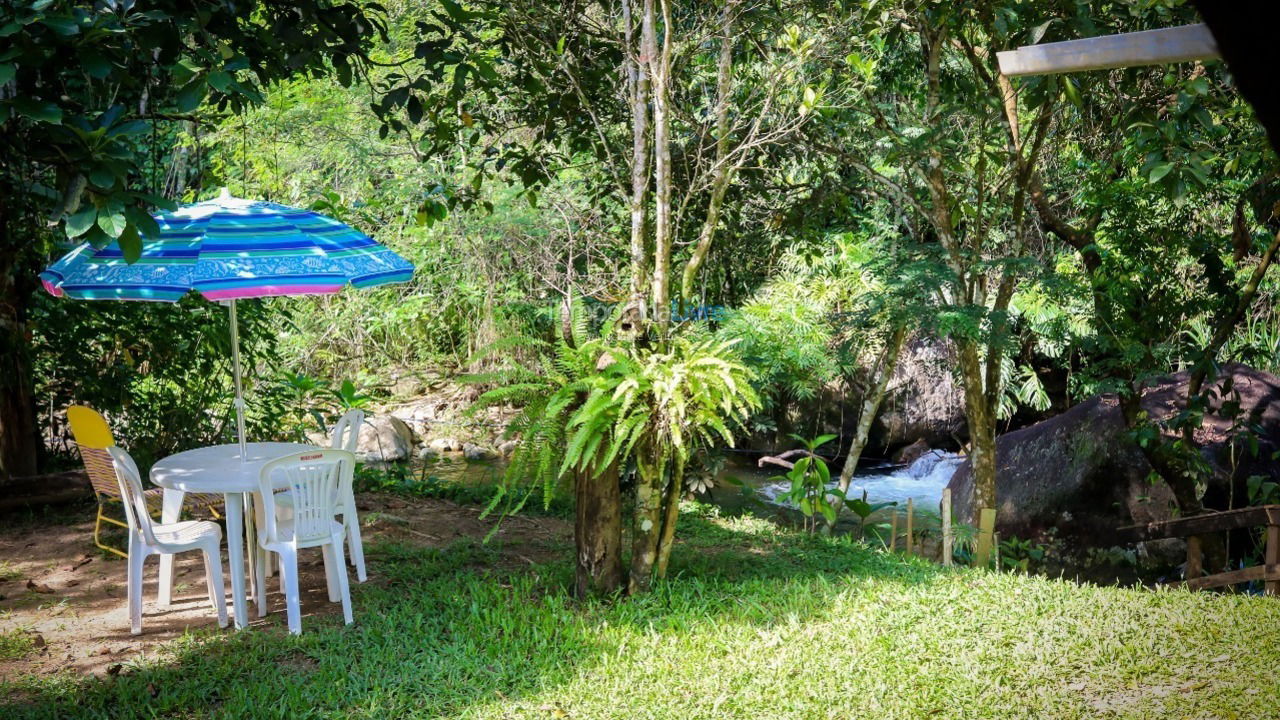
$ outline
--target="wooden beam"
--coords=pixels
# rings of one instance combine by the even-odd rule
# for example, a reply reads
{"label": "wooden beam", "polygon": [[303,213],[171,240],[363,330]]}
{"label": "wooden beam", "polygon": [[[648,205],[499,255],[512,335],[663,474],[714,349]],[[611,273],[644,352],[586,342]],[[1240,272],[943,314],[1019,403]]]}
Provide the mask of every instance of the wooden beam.
{"label": "wooden beam", "polygon": [[1238,570],[1188,579],[1182,582],[1167,583],[1169,587],[1182,587],[1192,590],[1197,590],[1228,586],[1256,580],[1262,580],[1267,583],[1280,581],[1280,565],[1259,565]]}
{"label": "wooden beam", "polygon": [[1001,72],[1008,77],[1050,74],[1217,59],[1221,57],[1214,37],[1204,23],[1184,26],[1020,47],[1016,50],[997,52]]}
{"label": "wooden beam", "polygon": [[1227,511],[1209,513],[1142,525],[1124,527],[1117,529],[1117,540],[1124,542],[1134,542],[1212,533],[1251,527],[1271,525],[1280,525],[1280,505],[1269,505],[1243,508]]}

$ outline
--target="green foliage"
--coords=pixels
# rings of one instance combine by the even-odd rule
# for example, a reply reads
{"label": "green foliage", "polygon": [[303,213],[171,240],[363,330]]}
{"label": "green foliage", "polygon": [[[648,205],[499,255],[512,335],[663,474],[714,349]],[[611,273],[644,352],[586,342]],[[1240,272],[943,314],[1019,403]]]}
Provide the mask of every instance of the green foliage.
{"label": "green foliage", "polygon": [[1272,481],[1263,476],[1251,476],[1246,480],[1248,500],[1250,505],[1264,505],[1280,503],[1280,483]]}
{"label": "green foliage", "polygon": [[0,632],[0,661],[17,660],[24,657],[35,649],[34,635],[20,628],[11,629]]}
{"label": "green foliage", "polygon": [[1018,570],[1024,573],[1031,572],[1034,567],[1045,560],[1048,550],[1046,546],[1029,539],[1021,539],[1017,537],[1007,537],[1000,540],[998,555],[1001,566],[1005,569]]}
{"label": "green foliage", "polygon": [[506,428],[506,436],[521,438],[491,508],[506,500],[508,513],[518,511],[536,489],[549,504],[561,480],[572,472],[598,476],[614,463],[625,464],[642,449],[653,452],[655,461],[663,466],[671,462],[679,473],[694,453],[724,444],[733,447],[733,432],[760,403],[750,384],[752,373],[732,354],[732,342],[674,336],[664,349],[613,345],[603,338],[590,339],[580,304],[574,303],[571,337],[551,345],[528,343],[553,354],[539,355],[536,367],[513,364],[501,371],[472,377],[473,381],[499,384],[479,397],[475,407],[514,403],[522,409]]}
{"label": "green foliage", "polygon": [[[799,509],[806,519],[805,528],[810,534],[817,529],[817,515],[827,520],[823,530],[829,531],[836,521],[840,505],[841,495],[838,489],[829,488],[831,476],[830,471],[824,459],[815,453],[818,448],[836,439],[836,435],[823,435],[811,440],[792,435],[803,446],[805,453],[784,476],[773,477],[772,481],[789,483],[789,488],[778,495],[778,499],[786,501]],[[836,502],[829,501],[828,496],[836,498]]]}
{"label": "green foliage", "polygon": [[0,105],[5,207],[17,207],[62,223],[68,237],[100,245],[117,240],[129,260],[138,257],[143,239],[159,233],[146,211],[153,206],[172,207],[156,186],[157,134],[170,135],[172,123],[206,103],[224,111],[239,111],[262,100],[260,89],[275,79],[326,72],[329,62],[362,66],[367,39],[383,27],[378,7],[341,2],[216,1],[204,4],[198,14],[181,2],[151,2],[142,7],[133,2],[88,4],[61,0],[11,2],[0,5],[0,34],[8,39],[0,58],[0,75],[8,88]]}
{"label": "green foliage", "polygon": [[[31,321],[36,393],[42,412],[55,416],[72,403],[86,404],[102,412],[111,421],[117,440],[130,451],[144,468],[163,456],[189,448],[233,441],[235,428],[227,309],[192,296],[174,304],[73,301],[40,294],[35,300]],[[276,438],[287,432],[280,420],[290,399],[277,393],[272,380],[276,359],[275,313],[268,307],[272,301],[240,301],[238,308],[242,360],[247,384],[248,432],[256,439]],[[76,457],[67,447],[67,461]]]}
{"label": "green foliage", "polygon": [[861,498],[847,500],[845,506],[859,518],[859,538],[865,540],[869,529],[877,536],[887,535],[890,528],[890,523],[882,522],[875,524],[869,524],[870,519],[875,513],[888,508],[897,506],[897,501],[869,503],[865,491]]}

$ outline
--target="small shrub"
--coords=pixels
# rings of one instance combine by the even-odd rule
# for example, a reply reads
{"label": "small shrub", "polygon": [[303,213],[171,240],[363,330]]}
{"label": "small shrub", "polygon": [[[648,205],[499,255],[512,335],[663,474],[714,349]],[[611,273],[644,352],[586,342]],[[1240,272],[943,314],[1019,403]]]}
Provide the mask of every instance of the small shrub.
{"label": "small shrub", "polygon": [[35,639],[31,634],[19,629],[8,631],[0,632],[0,660],[15,660],[27,656],[35,647]]}

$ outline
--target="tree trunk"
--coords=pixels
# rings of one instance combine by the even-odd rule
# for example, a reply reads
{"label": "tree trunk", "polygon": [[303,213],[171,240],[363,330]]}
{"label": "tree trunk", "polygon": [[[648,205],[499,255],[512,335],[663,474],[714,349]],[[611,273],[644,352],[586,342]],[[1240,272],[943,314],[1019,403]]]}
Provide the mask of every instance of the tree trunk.
{"label": "tree trunk", "polygon": [[729,112],[732,88],[733,20],[736,9],[736,0],[728,0],[722,10],[720,48],[717,73],[717,98],[715,126],[715,163],[706,215],[693,251],[683,273],[681,285],[681,299],[688,303],[691,299],[697,274],[705,260],[715,236],[725,195],[737,166],[728,162],[729,136]]}
{"label": "tree trunk", "polygon": [[665,459],[659,457],[660,447],[656,442],[645,442],[636,455],[637,465],[636,499],[633,520],[632,558],[628,581],[628,593],[633,595],[647,592],[651,585],[661,527],[661,518]]}
{"label": "tree trunk", "polygon": [[21,250],[4,247],[12,241],[0,236],[0,484],[5,484],[15,478],[36,475],[39,439],[35,416],[27,334],[27,297],[32,283],[20,276],[29,270],[20,260]]}
{"label": "tree trunk", "polygon": [[905,340],[906,332],[905,327],[898,327],[892,333],[873,371],[872,381],[863,399],[856,429],[838,481],[840,496],[837,502],[842,504],[846,497],[851,481],[862,451],[868,440],[870,430],[876,415],[886,393],[888,384],[893,374]]}
{"label": "tree trunk", "polygon": [[988,400],[990,396],[986,391],[983,368],[977,343],[971,340],[958,340],[957,344],[963,382],[970,439],[970,460],[973,476],[973,507],[975,515],[983,508],[996,508],[996,493],[995,408]]}
{"label": "tree trunk", "polygon": [[575,595],[580,598],[611,595],[622,589],[623,580],[621,503],[618,468],[615,463],[598,475],[580,471],[575,474],[575,544],[576,550]]}
{"label": "tree trunk", "polygon": [[677,460],[673,469],[672,479],[669,484],[665,504],[665,513],[658,548],[656,574],[659,579],[666,577],[667,568],[674,539],[674,535],[679,516],[679,507],[683,491],[683,468]]}
{"label": "tree trunk", "polygon": [[663,39],[660,47],[657,39],[654,0],[645,0],[645,12],[642,27],[642,56],[649,61],[652,80],[654,183],[655,190],[654,257],[652,279],[652,306],[650,310],[661,338],[665,338],[669,329],[671,316],[670,299],[670,271],[672,248],[671,225],[671,197],[672,189],[668,100],[669,95],[671,30],[667,0],[660,0],[663,13]]}
{"label": "tree trunk", "polygon": [[632,118],[631,194],[629,200],[630,230],[630,257],[632,269],[630,288],[631,302],[635,316],[632,331],[638,333],[647,319],[647,293],[649,282],[649,254],[647,204],[650,172],[648,138],[648,103],[651,92],[648,63],[637,60],[630,0],[624,0],[622,6],[624,34],[624,69]]}

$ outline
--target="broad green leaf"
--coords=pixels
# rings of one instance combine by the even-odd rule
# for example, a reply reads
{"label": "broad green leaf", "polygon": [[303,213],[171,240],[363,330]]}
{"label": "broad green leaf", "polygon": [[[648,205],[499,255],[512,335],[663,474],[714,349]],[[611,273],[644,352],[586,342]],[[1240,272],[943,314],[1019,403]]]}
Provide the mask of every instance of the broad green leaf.
{"label": "broad green leaf", "polygon": [[75,19],[61,16],[48,16],[41,19],[39,22],[49,28],[58,35],[67,36],[75,35],[79,33],[79,26]]}
{"label": "broad green leaf", "polygon": [[141,257],[142,244],[141,239],[135,227],[131,225],[126,225],[117,238],[117,242],[127,263],[134,263]]}
{"label": "broad green leaf", "polygon": [[102,165],[98,165],[90,172],[89,177],[90,182],[96,187],[102,190],[111,190],[115,185],[117,176],[111,168]]}
{"label": "broad green leaf", "polygon": [[12,81],[16,74],[16,66],[12,64],[7,63],[3,64],[0,64],[0,86]]}
{"label": "broad green leaf", "polygon": [[1078,108],[1083,107],[1083,101],[1074,81],[1067,77],[1062,77],[1062,81],[1064,94],[1069,102]]}
{"label": "broad green leaf", "polygon": [[97,226],[108,236],[114,238],[118,238],[125,229],[128,224],[127,220],[123,212],[109,212],[97,215]]}
{"label": "broad green leaf", "polygon": [[1053,21],[1052,18],[1032,28],[1029,34],[1029,44],[1038,44],[1043,37],[1048,28]]}
{"label": "broad green leaf", "polygon": [[78,212],[68,217],[65,223],[64,227],[67,237],[74,238],[81,236],[94,226],[97,216],[97,208],[91,203],[86,202]]}
{"label": "broad green leaf", "polygon": [[61,125],[63,116],[62,108],[52,102],[47,102],[22,98],[16,98],[10,101],[11,106],[16,113],[38,122],[57,125]]}
{"label": "broad green leaf", "polygon": [[208,86],[202,77],[196,77],[181,88],[175,98],[175,107],[181,112],[189,112],[197,108],[205,98]]}
{"label": "broad green leaf", "polygon": [[829,524],[833,524],[836,522],[837,514],[835,508],[824,501],[820,503],[820,508],[824,517]]}
{"label": "broad green leaf", "polygon": [[218,70],[209,73],[208,78],[208,85],[221,92],[228,93],[234,80],[230,74],[224,71]]}
{"label": "broad green leaf", "polygon": [[1163,162],[1153,166],[1148,175],[1148,179],[1150,183],[1154,183],[1158,182],[1163,178],[1168,175],[1175,165],[1171,162]]}
{"label": "broad green leaf", "polygon": [[126,209],[126,216],[130,223],[137,228],[138,233],[148,240],[158,238],[160,234],[160,229],[158,224],[152,215],[141,209],[134,207],[130,207]]}

